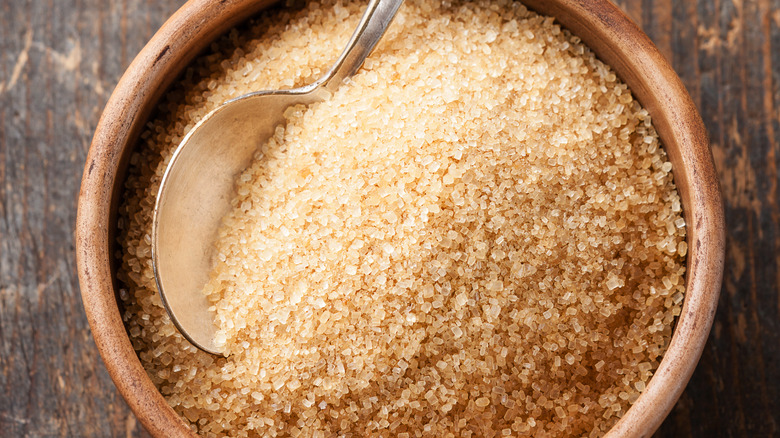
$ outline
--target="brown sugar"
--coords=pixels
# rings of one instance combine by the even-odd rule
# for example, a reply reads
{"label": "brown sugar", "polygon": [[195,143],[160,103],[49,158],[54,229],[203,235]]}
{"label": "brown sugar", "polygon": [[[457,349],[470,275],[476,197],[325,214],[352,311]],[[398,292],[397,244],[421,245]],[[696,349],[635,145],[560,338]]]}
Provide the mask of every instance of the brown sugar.
{"label": "brown sugar", "polygon": [[287,123],[258,151],[255,162],[238,178],[232,213],[226,218],[217,244],[218,255],[206,292],[213,303],[228,358],[219,358],[195,349],[174,329],[157,295],[150,259],[151,212],[161,176],[175,147],[198,120],[223,101],[254,90],[287,88],[311,82],[324,72],[346,42],[364,7],[363,3],[326,0],[296,11],[274,10],[213,44],[162,102],[133,155],[119,221],[125,322],[145,370],[171,405],[201,436],[262,437],[396,437],[601,436],[627,411],[652,376],[669,342],[674,317],[680,313],[685,284],[685,223],[669,163],[649,116],[611,69],[553,19],[530,12],[518,2],[407,0],[386,36],[358,73],[326,102],[289,110]]}

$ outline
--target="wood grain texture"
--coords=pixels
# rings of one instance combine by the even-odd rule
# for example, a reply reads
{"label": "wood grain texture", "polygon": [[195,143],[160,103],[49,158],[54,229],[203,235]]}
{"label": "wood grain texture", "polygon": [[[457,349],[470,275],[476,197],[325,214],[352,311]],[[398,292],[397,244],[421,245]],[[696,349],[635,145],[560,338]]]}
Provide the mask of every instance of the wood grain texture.
{"label": "wood grain texture", "polygon": [[[0,436],[17,437],[80,436],[93,437],[116,436],[147,437],[112,384],[95,349],[83,312],[76,279],[72,233],[79,184],[89,142],[109,93],[130,61],[167,17],[182,4],[182,0],[31,0],[3,0],[0,4],[0,238]],[[723,291],[713,330],[700,363],[682,398],[655,436],[736,437],[780,435],[780,174],[780,0],[621,0],[617,2],[648,33],[679,74],[699,108],[708,128],[725,198],[727,222],[727,258]]]}
{"label": "wood grain texture", "polygon": [[93,344],[82,306],[75,271],[73,236],[78,191],[85,158],[94,128],[110,93],[124,69],[157,28],[179,5],[172,1],[35,0],[37,1],[0,1],[0,193],[0,437],[133,437],[147,436],[116,391]]}

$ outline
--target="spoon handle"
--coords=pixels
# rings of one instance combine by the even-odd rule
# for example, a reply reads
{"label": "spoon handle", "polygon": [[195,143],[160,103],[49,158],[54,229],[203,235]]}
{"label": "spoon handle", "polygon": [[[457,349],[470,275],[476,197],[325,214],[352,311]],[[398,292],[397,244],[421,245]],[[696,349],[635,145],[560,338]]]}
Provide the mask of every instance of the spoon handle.
{"label": "spoon handle", "polygon": [[381,38],[392,21],[404,0],[371,0],[349,42],[339,58],[327,73],[318,81],[317,85],[326,89],[331,92],[335,92],[345,79],[355,74]]}

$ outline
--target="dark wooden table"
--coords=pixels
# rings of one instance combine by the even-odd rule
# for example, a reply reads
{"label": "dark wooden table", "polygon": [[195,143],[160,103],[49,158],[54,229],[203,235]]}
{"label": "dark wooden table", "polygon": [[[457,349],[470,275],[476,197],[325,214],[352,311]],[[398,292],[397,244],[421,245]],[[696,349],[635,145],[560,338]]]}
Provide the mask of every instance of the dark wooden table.
{"label": "dark wooden table", "polygon": [[[78,436],[148,437],[116,391],[97,353],[83,312],[75,270],[73,229],[81,173],[91,136],[107,98],[127,65],[159,26],[183,2],[179,0],[1,0],[0,11],[0,437]],[[658,432],[657,437],[780,437],[780,173],[780,0],[620,0],[620,5],[642,26],[674,66],[699,107],[708,128],[726,202],[728,246],[723,288],[716,320],[701,362],[679,403]]]}

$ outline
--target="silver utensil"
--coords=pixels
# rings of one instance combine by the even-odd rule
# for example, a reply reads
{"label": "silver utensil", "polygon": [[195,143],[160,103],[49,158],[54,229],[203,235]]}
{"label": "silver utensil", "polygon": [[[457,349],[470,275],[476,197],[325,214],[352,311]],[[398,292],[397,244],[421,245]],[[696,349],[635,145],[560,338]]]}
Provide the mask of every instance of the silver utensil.
{"label": "silver utensil", "polygon": [[152,261],[156,282],[164,305],[172,321],[186,339],[202,350],[216,354],[224,353],[215,339],[217,328],[209,302],[203,291],[211,270],[214,245],[222,218],[230,211],[236,176],[247,168],[259,146],[272,136],[276,127],[284,122],[284,110],[293,105],[310,104],[325,99],[358,70],[388,28],[403,0],[371,0],[355,32],[333,67],[321,78],[308,86],[288,90],[260,91],[244,95],[226,102],[199,121],[178,146],[162,179],[153,214],[152,247]]}

